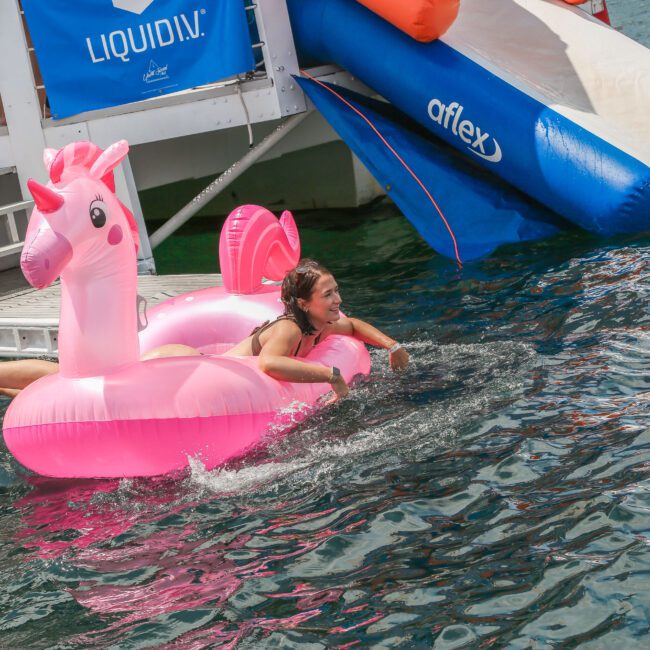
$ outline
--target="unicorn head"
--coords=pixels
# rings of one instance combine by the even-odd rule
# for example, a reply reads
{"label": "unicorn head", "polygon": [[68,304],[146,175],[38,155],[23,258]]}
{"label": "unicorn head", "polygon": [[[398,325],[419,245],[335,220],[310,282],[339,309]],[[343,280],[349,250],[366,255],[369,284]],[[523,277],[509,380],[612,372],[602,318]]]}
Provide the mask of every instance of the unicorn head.
{"label": "unicorn head", "polygon": [[103,151],[89,142],[78,142],[67,145],[58,152],[47,149],[43,157],[51,178],[45,186],[30,178],[28,186],[36,206],[30,219],[21,260],[21,267],[27,280],[36,288],[48,287],[66,268],[88,268],[111,254],[117,260],[115,248],[119,246],[122,257],[133,257],[133,249],[138,240],[136,224],[130,212],[115,196],[112,171],[128,153],[127,141],[119,141]]}
{"label": "unicorn head", "polygon": [[31,179],[28,184],[36,206],[31,215],[21,259],[21,267],[26,278],[36,289],[48,286],[61,276],[61,310],[58,343],[61,375],[72,377],[95,376],[107,373],[139,361],[139,348],[135,307],[137,275],[136,251],[138,240],[136,224],[130,211],[115,197],[113,171],[129,151],[127,141],[119,141],[103,151],[91,142],[78,142],[67,145],[59,151],[45,150],[44,160],[51,180],[45,186]]}

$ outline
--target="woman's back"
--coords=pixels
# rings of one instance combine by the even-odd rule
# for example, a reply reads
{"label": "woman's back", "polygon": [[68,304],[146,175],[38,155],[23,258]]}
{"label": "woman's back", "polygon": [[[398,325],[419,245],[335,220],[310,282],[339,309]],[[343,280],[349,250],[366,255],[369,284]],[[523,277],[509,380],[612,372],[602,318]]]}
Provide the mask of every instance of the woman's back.
{"label": "woman's back", "polygon": [[272,321],[267,321],[253,331],[249,336],[226,353],[231,356],[258,356],[269,340],[274,339],[278,341],[288,343],[289,352],[288,356],[305,357],[323,337],[322,331],[315,335],[311,335],[303,333],[295,319],[290,315],[285,314]]}

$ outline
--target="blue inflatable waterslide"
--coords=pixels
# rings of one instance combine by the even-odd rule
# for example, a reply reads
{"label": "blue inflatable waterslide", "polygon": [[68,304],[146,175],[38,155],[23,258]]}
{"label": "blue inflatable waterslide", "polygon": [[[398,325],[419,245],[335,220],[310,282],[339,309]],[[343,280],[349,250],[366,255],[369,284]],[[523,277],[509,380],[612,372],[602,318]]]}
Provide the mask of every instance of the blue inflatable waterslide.
{"label": "blue inflatable waterslide", "polygon": [[299,83],[321,113],[369,170],[424,239],[434,250],[461,263],[483,257],[500,245],[548,237],[560,231],[563,225],[557,215],[492,174],[466,159],[447,144],[431,136],[423,129],[403,116],[390,105],[364,96],[343,88],[306,79],[297,79]]}
{"label": "blue inflatable waterslide", "polygon": [[[501,243],[544,237],[560,228],[563,219],[600,235],[650,231],[650,51],[580,11],[554,0],[463,0],[458,18],[441,40],[426,44],[415,41],[353,0],[287,0],[300,61],[338,63],[434,136],[418,132],[387,113],[385,105],[313,82],[301,82],[314,103],[379,180],[433,248],[462,262],[486,254]],[[381,139],[367,129],[372,119],[393,136],[397,156],[382,155],[370,143]],[[404,166],[418,167],[420,173],[404,173]]]}

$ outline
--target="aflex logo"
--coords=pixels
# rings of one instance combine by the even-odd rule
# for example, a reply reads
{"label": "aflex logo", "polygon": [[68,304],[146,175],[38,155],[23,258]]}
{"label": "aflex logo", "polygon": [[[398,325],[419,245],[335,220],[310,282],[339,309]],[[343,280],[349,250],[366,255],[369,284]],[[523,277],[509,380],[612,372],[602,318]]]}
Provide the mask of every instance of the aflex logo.
{"label": "aflex logo", "polygon": [[467,148],[473,153],[483,159],[495,163],[501,161],[502,157],[501,149],[496,139],[492,136],[493,149],[490,153],[486,152],[485,142],[491,137],[489,133],[483,133],[480,128],[468,119],[460,120],[464,107],[455,101],[447,105],[435,98],[429,102],[427,111],[430,118],[446,129],[450,128],[450,122],[452,115],[451,132],[469,146]]}
{"label": "aflex logo", "polygon": [[115,8],[124,10],[133,13],[138,14],[142,14],[155,0],[112,0],[112,3]]}

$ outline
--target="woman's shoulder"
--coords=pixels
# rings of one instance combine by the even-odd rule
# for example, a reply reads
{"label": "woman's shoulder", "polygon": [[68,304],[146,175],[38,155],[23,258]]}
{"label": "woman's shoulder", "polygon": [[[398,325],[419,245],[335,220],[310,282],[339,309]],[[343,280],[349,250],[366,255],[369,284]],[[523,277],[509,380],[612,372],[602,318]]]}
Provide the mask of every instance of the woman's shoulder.
{"label": "woman's shoulder", "polygon": [[267,330],[270,333],[276,333],[280,335],[295,337],[302,337],[302,332],[299,325],[295,319],[287,316],[279,316],[276,320],[271,322]]}
{"label": "woman's shoulder", "polygon": [[290,319],[283,318],[272,322],[272,325],[259,336],[260,351],[258,354],[271,352],[272,354],[291,355],[299,345],[302,338],[302,333],[297,323]]}
{"label": "woman's shoulder", "polygon": [[354,328],[352,322],[349,318],[345,316],[341,316],[338,320],[328,324],[325,329],[328,335],[331,334],[335,334],[352,335],[354,332]]}

